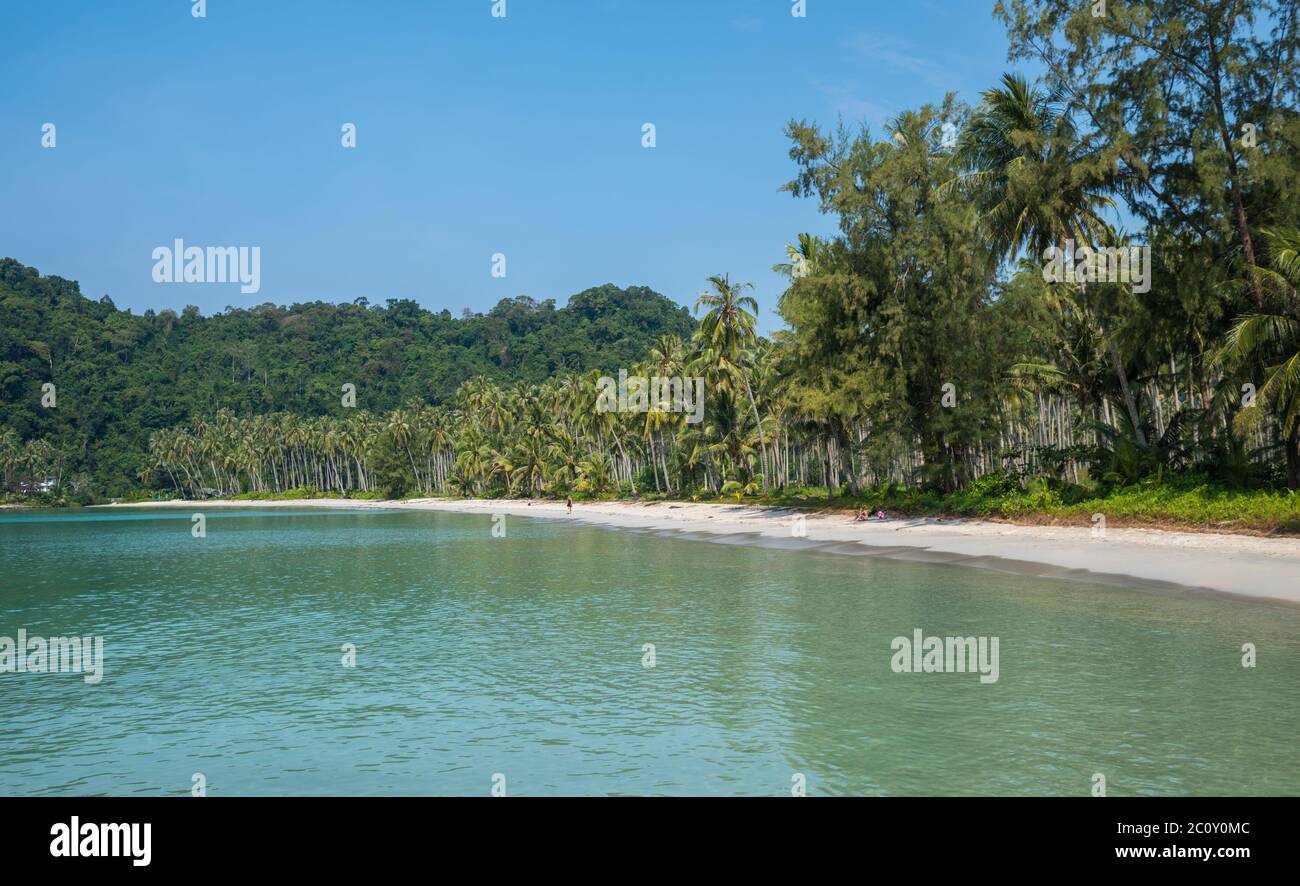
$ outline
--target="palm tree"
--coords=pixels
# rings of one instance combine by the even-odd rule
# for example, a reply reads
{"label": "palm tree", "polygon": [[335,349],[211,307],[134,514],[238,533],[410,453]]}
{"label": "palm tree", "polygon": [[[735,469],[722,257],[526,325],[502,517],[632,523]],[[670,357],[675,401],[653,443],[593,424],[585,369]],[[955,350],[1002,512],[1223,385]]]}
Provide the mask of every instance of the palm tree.
{"label": "palm tree", "polygon": [[578,466],[579,480],[578,488],[600,494],[606,491],[610,485],[610,476],[613,465],[607,456],[596,453],[592,453],[583,459]]}
{"label": "palm tree", "polygon": [[19,465],[19,454],[21,450],[20,441],[16,433],[12,429],[6,428],[0,431],[0,472],[2,472],[2,484],[0,489],[9,489],[11,485],[11,479],[14,469]]}
{"label": "palm tree", "polygon": [[1032,87],[1021,75],[1003,74],[1001,87],[986,91],[958,144],[955,159],[958,167],[968,170],[946,185],[973,199],[995,255],[1011,257],[1024,249],[1036,257],[1070,237],[1088,243],[1107,228],[1100,212],[1115,205],[1106,192],[1110,187],[1110,176],[1084,172],[1089,155],[1080,143],[1069,115],[1059,105],[1059,97]]}
{"label": "palm tree", "polygon": [[491,459],[490,475],[503,475],[505,479],[506,492],[508,497],[513,497],[515,492],[517,468],[512,454],[507,452],[496,452]]}
{"label": "palm tree", "polygon": [[428,410],[427,421],[427,446],[433,474],[430,480],[431,487],[441,491],[446,486],[446,467],[443,459],[445,451],[452,447],[451,421],[446,409],[439,407]]}
{"label": "palm tree", "polygon": [[516,444],[513,454],[515,473],[528,488],[530,495],[545,491],[545,475],[548,467],[543,446],[543,440],[537,436],[526,436]]}
{"label": "palm tree", "polygon": [[476,490],[480,489],[491,477],[494,467],[493,462],[494,454],[485,437],[475,425],[469,425],[458,439],[458,452],[455,463],[458,479],[468,486]]}
{"label": "palm tree", "polygon": [[[1095,244],[1108,236],[1108,227],[1100,213],[1116,204],[1107,194],[1113,183],[1112,165],[1101,163],[1089,145],[1082,144],[1067,108],[1062,107],[1060,93],[1048,94],[1031,86],[1023,76],[1006,73],[1000,87],[985,92],[958,144],[954,160],[965,172],[946,184],[940,193],[957,192],[972,199],[994,254],[1001,259],[1013,258],[1023,250],[1031,257],[1045,256],[1050,248],[1063,249],[1066,239]],[[1107,352],[1140,446],[1147,446],[1125,367],[1113,337],[1099,317]]]}
{"label": "palm tree", "polygon": [[419,475],[415,463],[412,448],[412,429],[406,415],[400,410],[396,410],[389,418],[385,428],[397,449],[406,452],[417,486],[419,481]]}
{"label": "palm tree", "polygon": [[572,434],[562,428],[557,428],[553,434],[547,449],[547,455],[554,467],[553,477],[559,481],[558,485],[572,487],[576,479],[579,462],[581,457],[578,450],[578,442]]}
{"label": "palm tree", "polygon": [[[612,438],[619,452],[623,464],[628,472],[630,490],[633,497],[637,495],[631,460],[624,445],[623,439],[626,433],[618,412],[611,410],[596,410],[592,407],[592,431],[599,439]],[[596,380],[599,376],[593,370],[583,381],[584,391],[591,392],[586,396],[587,401],[594,404],[596,395]]]}
{"label": "palm tree", "polygon": [[772,265],[772,271],[793,280],[816,274],[825,244],[818,236],[806,233],[799,233],[797,244],[787,244],[786,249],[788,261]]}
{"label": "palm tree", "polygon": [[[1230,330],[1219,360],[1238,369],[1259,368],[1264,382],[1257,389],[1257,405],[1274,416],[1279,423],[1285,444],[1288,488],[1300,490],[1300,229],[1269,229],[1262,232],[1271,267],[1259,269],[1259,275],[1269,301],[1276,306],[1274,312],[1249,314],[1238,318]],[[1252,413],[1245,412],[1248,421]]]}
{"label": "palm tree", "polygon": [[757,407],[749,381],[746,365],[750,351],[757,341],[756,327],[757,303],[753,297],[740,295],[743,291],[752,287],[752,283],[730,284],[729,274],[707,278],[714,291],[701,293],[697,299],[696,310],[703,306],[710,308],[701,321],[698,334],[710,356],[709,362],[722,379],[732,375],[740,379],[748,396],[761,446],[762,468],[762,492],[767,493],[768,473],[767,451]]}

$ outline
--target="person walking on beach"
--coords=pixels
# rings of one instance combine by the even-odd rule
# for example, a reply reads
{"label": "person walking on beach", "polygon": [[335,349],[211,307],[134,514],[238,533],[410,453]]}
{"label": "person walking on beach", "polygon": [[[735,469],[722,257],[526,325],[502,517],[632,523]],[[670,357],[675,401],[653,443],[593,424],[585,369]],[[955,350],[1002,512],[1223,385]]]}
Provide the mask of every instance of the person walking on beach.
{"label": "person walking on beach", "polygon": [[567,513],[571,516],[572,512],[573,502],[571,497],[566,498],[566,503]]}

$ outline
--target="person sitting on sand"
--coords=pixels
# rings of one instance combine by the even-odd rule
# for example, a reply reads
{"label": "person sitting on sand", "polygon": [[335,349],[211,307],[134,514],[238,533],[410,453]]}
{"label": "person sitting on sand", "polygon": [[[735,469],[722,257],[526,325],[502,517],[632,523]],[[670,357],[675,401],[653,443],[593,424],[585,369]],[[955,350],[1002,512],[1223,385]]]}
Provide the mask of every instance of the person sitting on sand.
{"label": "person sitting on sand", "polygon": [[869,519],[865,509],[863,506],[859,506],[853,520],[855,522],[863,522]]}

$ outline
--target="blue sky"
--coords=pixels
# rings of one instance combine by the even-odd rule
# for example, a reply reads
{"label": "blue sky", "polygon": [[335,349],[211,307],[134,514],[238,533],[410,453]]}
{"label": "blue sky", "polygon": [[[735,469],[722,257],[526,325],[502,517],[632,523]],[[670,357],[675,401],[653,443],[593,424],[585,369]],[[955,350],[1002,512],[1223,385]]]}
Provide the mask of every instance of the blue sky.
{"label": "blue sky", "polygon": [[[208,0],[206,19],[191,17],[191,0],[134,0],[113,4],[46,0],[0,7],[5,49],[0,65],[0,254],[80,282],[84,293],[137,311],[196,304],[205,312],[266,302],[410,298],[434,310],[486,310],[506,296],[558,299],[598,284],[646,285],[688,305],[714,272],[755,283],[765,333],[783,325],[773,311],[783,282],[769,270],[799,231],[828,232],[835,226],[813,204],[777,191],[794,174],[782,128],[791,118],[880,124],[901,110],[939,99],[949,88],[970,103],[1007,68],[1005,34],[991,16],[992,0],[807,0],[807,18],[791,17],[791,0],[508,0],[505,19],[491,17],[492,0]],[[157,284],[151,250],[179,238],[194,246],[261,246],[261,292],[245,296],[236,284]],[[356,124],[357,148],[340,146],[340,127]],[[57,126],[57,148],[41,147],[41,126]],[[641,147],[641,126],[656,124],[657,147]],[[491,255],[506,254],[507,277],[491,276]]]}

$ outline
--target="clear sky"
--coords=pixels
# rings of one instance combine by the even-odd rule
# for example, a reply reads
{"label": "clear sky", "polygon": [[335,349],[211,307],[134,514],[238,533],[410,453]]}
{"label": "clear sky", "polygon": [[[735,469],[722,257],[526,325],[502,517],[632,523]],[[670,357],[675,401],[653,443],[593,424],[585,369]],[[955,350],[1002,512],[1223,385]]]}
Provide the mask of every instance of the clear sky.
{"label": "clear sky", "polygon": [[[1005,32],[991,17],[992,0],[806,0],[807,18],[791,17],[792,0],[507,0],[505,19],[491,17],[492,0],[207,0],[205,19],[193,18],[190,0],[44,0],[0,3],[0,254],[81,283],[84,294],[139,311],[196,304],[205,312],[266,302],[410,298],[434,310],[484,310],[515,294],[558,299],[598,284],[646,285],[689,305],[712,273],[755,282],[764,333],[783,325],[773,311],[783,281],[769,270],[799,231],[828,232],[835,226],[813,204],[777,191],[795,172],[782,131],[789,119],[865,121],[877,128],[900,110],[940,99],[947,89],[971,103],[1007,69]],[[179,238],[191,246],[261,246],[261,292],[245,296],[236,284],[157,284],[151,250]],[[357,148],[343,149],[340,129],[348,121],[357,125]],[[507,277],[491,276],[491,255],[505,253]],[[57,147],[42,148],[42,125],[56,124]],[[642,148],[642,124],[656,125],[657,147]]]}

